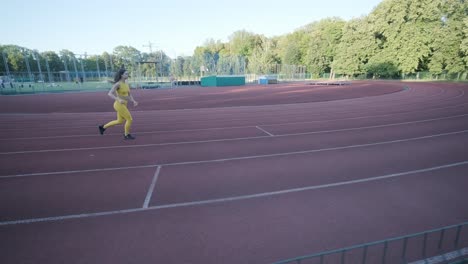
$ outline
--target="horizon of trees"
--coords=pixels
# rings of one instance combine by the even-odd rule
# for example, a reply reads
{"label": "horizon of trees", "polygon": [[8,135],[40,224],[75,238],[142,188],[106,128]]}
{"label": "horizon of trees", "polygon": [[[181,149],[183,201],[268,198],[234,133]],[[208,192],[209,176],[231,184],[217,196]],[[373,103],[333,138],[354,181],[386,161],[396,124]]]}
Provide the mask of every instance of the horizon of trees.
{"label": "horizon of trees", "polygon": [[[381,78],[394,78],[417,72],[429,72],[435,75],[447,73],[467,75],[468,67],[468,3],[464,0],[383,0],[370,14],[347,21],[334,17],[310,23],[289,34],[270,38],[244,30],[233,32],[226,43],[209,39],[202,46],[196,47],[192,56],[182,56],[172,59],[162,51],[146,53],[130,46],[117,46],[111,53],[105,52],[100,55],[78,55],[68,50],[61,50],[58,54],[51,51],[40,52],[15,45],[0,45],[3,61],[8,60],[8,65],[0,63],[0,72],[14,72],[39,71],[46,72],[48,68],[51,72],[66,71],[113,71],[123,65],[143,74],[153,73],[157,76],[200,76],[202,69],[214,73],[224,73],[226,65],[236,68],[242,68],[244,72],[261,74],[268,73],[268,65],[282,64],[295,65],[304,65],[314,78],[326,73],[353,76],[363,75]],[[141,61],[150,63],[137,64]]]}

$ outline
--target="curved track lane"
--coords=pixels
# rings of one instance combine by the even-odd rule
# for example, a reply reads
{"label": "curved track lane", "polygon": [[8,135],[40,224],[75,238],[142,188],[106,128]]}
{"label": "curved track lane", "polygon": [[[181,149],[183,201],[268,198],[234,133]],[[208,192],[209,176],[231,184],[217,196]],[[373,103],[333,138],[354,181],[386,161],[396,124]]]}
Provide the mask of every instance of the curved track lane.
{"label": "curved track lane", "polygon": [[[468,185],[468,93],[467,84],[379,82],[356,82],[344,87],[324,87],[302,84],[151,91],[135,91],[135,97],[140,96],[141,107],[133,110],[136,141],[123,142],[118,127],[107,130],[105,136],[97,135],[97,125],[114,117],[101,93],[1,97],[2,107],[8,107],[0,116],[2,137],[0,148],[0,248],[0,262],[11,263],[46,262],[58,263],[267,263],[300,255],[412,233],[467,221],[466,192]],[[462,243],[468,244],[468,235],[462,237]]]}

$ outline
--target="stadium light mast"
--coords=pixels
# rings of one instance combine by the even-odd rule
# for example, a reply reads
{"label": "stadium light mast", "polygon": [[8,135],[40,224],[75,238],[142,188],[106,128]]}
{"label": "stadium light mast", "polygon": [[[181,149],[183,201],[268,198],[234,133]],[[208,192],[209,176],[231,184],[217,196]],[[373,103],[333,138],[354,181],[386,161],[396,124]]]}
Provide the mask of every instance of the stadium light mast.
{"label": "stadium light mast", "polygon": [[[159,50],[160,56],[160,65],[159,69],[160,73],[159,74],[161,78],[163,76],[162,71],[162,62],[163,64],[162,57],[163,57],[162,54],[162,50]],[[153,49],[153,43],[149,41],[148,40],[148,45],[143,45],[143,47],[148,47],[151,55],[153,52],[152,47]]]}
{"label": "stadium light mast", "polygon": [[3,49],[2,54],[4,63],[7,75],[9,80],[10,80],[10,72],[7,59],[6,53]]}
{"label": "stadium light mast", "polygon": [[[148,54],[152,55],[153,51],[153,49],[152,51],[153,45],[155,43],[153,43],[149,41],[148,40],[148,45],[143,45],[143,47],[145,47],[149,48],[149,52],[151,52]],[[156,61],[155,63],[155,73],[156,71]],[[157,78],[157,75],[156,76]]]}
{"label": "stadium light mast", "polygon": [[96,56],[96,66],[98,73],[98,78],[100,81],[101,77],[101,76],[99,64],[99,58],[100,57]]}
{"label": "stadium light mast", "polygon": [[44,56],[46,64],[46,66],[48,74],[48,82],[50,83],[54,82],[52,75],[50,71],[50,68],[47,56]]}
{"label": "stadium light mast", "polygon": [[26,65],[29,77],[29,81],[30,83],[32,79],[32,82],[34,82],[34,78],[31,72],[31,70],[28,57],[27,51],[24,48],[22,51],[22,54],[24,58]]}
{"label": "stadium light mast", "polygon": [[148,47],[151,55],[152,52],[152,49],[153,43],[149,41],[148,40],[148,45],[143,45],[143,47]]}
{"label": "stadium light mast", "polygon": [[71,79],[67,64],[67,56],[65,55],[62,56],[62,61],[64,65],[66,75],[66,79],[69,83],[71,80]]}
{"label": "stadium light mast", "polygon": [[160,54],[160,76],[163,77],[162,66],[163,61],[162,60],[162,50],[159,50]]}
{"label": "stadium light mast", "polygon": [[[87,54],[85,51],[84,55],[80,54],[80,63],[81,67],[82,75],[80,79],[80,82],[86,81],[86,74],[84,70],[83,60],[85,60],[87,59]],[[83,58],[84,56],[84,59]]]}
{"label": "stadium light mast", "polygon": [[72,60],[73,58],[73,64],[75,72],[75,79],[76,77],[75,81],[77,82],[79,80],[79,76],[78,71],[76,64],[76,58],[73,54]]}
{"label": "stadium light mast", "polygon": [[44,80],[41,67],[40,61],[40,57],[37,51],[33,51],[32,54],[34,60],[36,60],[38,69],[39,71],[39,77],[43,84],[44,82]]}

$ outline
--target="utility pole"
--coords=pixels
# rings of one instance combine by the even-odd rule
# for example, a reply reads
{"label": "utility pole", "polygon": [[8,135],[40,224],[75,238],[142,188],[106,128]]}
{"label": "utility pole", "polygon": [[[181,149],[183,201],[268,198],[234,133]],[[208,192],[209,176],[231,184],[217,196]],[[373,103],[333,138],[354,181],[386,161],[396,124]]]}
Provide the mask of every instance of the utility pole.
{"label": "utility pole", "polygon": [[[143,45],[143,47],[148,47],[150,52],[150,56],[152,54],[152,50],[153,44],[152,42],[148,41],[148,45]],[[155,64],[155,72],[156,70],[156,62]],[[141,64],[140,62],[139,64]]]}
{"label": "utility pole", "polygon": [[[82,55],[80,55],[80,61],[82,73],[82,75],[80,79],[80,83],[83,83],[81,82],[86,81],[86,74],[84,70],[83,61]],[[87,58],[87,54],[85,51],[84,58],[85,59]]]}
{"label": "utility pole", "polygon": [[162,69],[162,63],[163,65],[162,56],[162,50],[160,50],[160,72],[161,78],[163,76]]}
{"label": "utility pole", "polygon": [[7,58],[6,53],[5,51],[2,51],[2,53],[5,69],[9,80],[11,83],[10,74]]}
{"label": "utility pole", "polygon": [[41,66],[40,61],[40,57],[37,51],[33,51],[32,54],[34,60],[36,60],[38,69],[39,71],[39,77],[42,82],[43,86],[44,84],[44,78],[43,78]]}
{"label": "utility pole", "polygon": [[29,58],[29,54],[24,48],[22,51],[22,54],[24,58],[26,65],[29,77],[29,82],[34,82],[34,78],[31,72],[29,61],[28,56]]}
{"label": "utility pole", "polygon": [[77,68],[76,63],[76,57],[74,56],[73,55],[72,60],[75,72],[75,79],[76,77],[75,82],[77,82],[78,84],[79,77]]}
{"label": "utility pole", "polygon": [[70,72],[68,70],[67,61],[65,55],[62,57],[62,61],[63,61],[66,74],[66,78],[69,83],[71,81]]}
{"label": "utility pole", "polygon": [[46,66],[48,74],[48,81],[49,83],[53,83],[54,81],[54,80],[50,71],[50,69],[47,56],[43,57],[45,58]]}
{"label": "utility pole", "polygon": [[153,43],[152,44],[149,40],[148,42],[148,45],[143,45],[143,47],[148,47],[151,55],[152,51]]}

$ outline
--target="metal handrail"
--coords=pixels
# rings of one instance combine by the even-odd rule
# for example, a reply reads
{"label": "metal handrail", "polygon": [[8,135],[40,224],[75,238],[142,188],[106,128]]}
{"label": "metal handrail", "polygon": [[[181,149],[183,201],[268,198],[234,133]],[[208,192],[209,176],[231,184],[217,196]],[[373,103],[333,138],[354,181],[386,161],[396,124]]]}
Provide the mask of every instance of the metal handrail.
{"label": "metal handrail", "polygon": [[428,235],[432,233],[440,232],[440,236],[438,244],[438,248],[441,248],[445,233],[448,230],[457,229],[456,234],[454,241],[454,249],[457,249],[460,239],[460,235],[463,227],[468,225],[468,222],[464,222],[459,224],[447,226],[440,228],[432,229],[427,231],[415,233],[407,235],[367,243],[355,245],[338,249],[326,251],[292,258],[276,262],[273,264],[278,264],[295,263],[300,264],[303,260],[315,258],[320,258],[320,263],[322,263],[325,256],[337,254],[341,254],[341,264],[345,263],[344,259],[346,252],[357,249],[363,249],[362,263],[366,263],[366,259],[367,251],[368,247],[377,245],[382,244],[384,245],[384,249],[381,263],[385,263],[385,256],[387,252],[387,247],[388,243],[396,241],[403,240],[402,258],[404,259],[406,254],[406,250],[407,244],[408,239],[421,236],[424,236],[423,244],[422,249],[422,256],[426,259],[426,255],[427,239]]}

